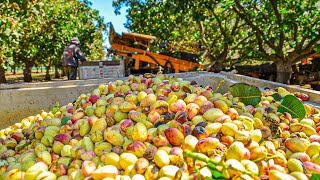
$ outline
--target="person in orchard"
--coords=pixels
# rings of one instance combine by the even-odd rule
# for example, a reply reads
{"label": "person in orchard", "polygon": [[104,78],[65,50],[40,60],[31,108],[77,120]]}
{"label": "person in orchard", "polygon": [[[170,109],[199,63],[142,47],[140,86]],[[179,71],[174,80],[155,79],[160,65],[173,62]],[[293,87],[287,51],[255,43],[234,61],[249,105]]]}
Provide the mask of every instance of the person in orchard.
{"label": "person in orchard", "polygon": [[63,54],[63,61],[62,65],[66,74],[68,78],[68,80],[76,80],[77,76],[77,71],[79,64],[79,60],[84,61],[86,61],[85,55],[82,52],[78,46],[80,43],[79,39],[75,37],[74,36],[69,44],[65,47]]}

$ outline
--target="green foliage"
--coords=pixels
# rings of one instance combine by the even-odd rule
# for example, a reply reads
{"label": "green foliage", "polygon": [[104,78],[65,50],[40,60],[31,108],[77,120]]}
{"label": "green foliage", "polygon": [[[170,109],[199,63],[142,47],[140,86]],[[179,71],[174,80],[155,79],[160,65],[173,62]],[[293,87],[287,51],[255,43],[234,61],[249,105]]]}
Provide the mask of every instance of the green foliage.
{"label": "green foliage", "polygon": [[302,102],[295,96],[293,95],[286,95],[283,99],[283,100],[278,109],[278,112],[285,113],[283,112],[287,112],[294,118],[298,118],[302,119],[305,117],[306,113],[305,109]]}
{"label": "green foliage", "polygon": [[[225,65],[232,66],[236,63],[253,60],[265,60],[274,62],[279,65],[286,64],[290,65],[299,61],[320,50],[320,24],[318,23],[320,19],[320,3],[317,1],[307,1],[285,0],[280,1],[224,0],[215,1],[211,0],[192,1],[178,0],[155,1],[145,0],[114,0],[113,5],[117,14],[122,7],[127,7],[128,10],[126,27],[131,31],[144,34],[151,34],[158,37],[158,42],[169,42],[169,51],[186,51],[203,54],[203,57],[208,57],[210,61],[221,62]],[[278,71],[285,72],[291,72],[290,68],[285,68]],[[202,44],[200,48],[196,45],[198,43]]]}
{"label": "green foliage", "polygon": [[63,117],[61,124],[61,125],[65,125],[70,119],[70,117],[68,116],[64,116],[66,117]]}
{"label": "green foliage", "polygon": [[320,174],[312,174],[312,177],[311,175],[310,180],[320,180]]}
{"label": "green foliage", "polygon": [[52,108],[52,112],[55,113],[59,111],[59,102],[58,101],[54,104],[56,105]]}
{"label": "green foliage", "polygon": [[[194,153],[188,150],[184,150],[184,155],[193,159],[194,166],[196,161],[197,160],[209,163],[206,166],[208,167],[212,174],[212,177],[208,177],[204,178],[207,180],[216,179],[226,179],[226,176],[221,172],[217,170],[216,165],[221,165],[221,162],[215,162],[211,159],[207,157],[205,157],[201,155],[198,154],[200,153]],[[199,175],[200,173],[199,169],[197,168],[195,168],[195,170],[198,174]],[[198,179],[202,179],[201,174],[199,177],[198,175]],[[245,173],[244,170],[243,173]]]}
{"label": "green foliage", "polygon": [[[142,1],[136,0],[130,1],[123,0],[119,0],[113,2],[114,7],[116,8],[115,13],[120,13],[119,9],[123,6],[129,6],[127,20],[125,27],[132,31],[143,34],[148,34],[156,36],[159,40],[155,43],[170,42],[169,47],[172,51],[179,51],[183,49],[186,50],[188,48],[189,52],[194,51],[195,44],[191,42],[196,40],[189,36],[189,34],[193,33],[197,28],[196,24],[188,19],[192,13],[184,14],[180,12],[176,12],[178,7],[173,2],[169,1],[165,3],[158,1]],[[179,24],[184,25],[179,27]]]}
{"label": "green foliage", "polygon": [[[297,1],[293,0],[275,1],[258,1],[242,0],[244,1],[234,0],[234,10],[255,32],[255,37],[257,44],[256,48],[252,48],[252,53],[261,59],[266,58],[273,61],[284,61],[288,60],[293,63],[298,61],[310,54],[309,54],[311,50],[319,51],[319,42],[320,36],[319,31],[320,25],[319,25],[320,15],[319,11],[320,9],[320,3],[316,1]],[[257,49],[260,51],[253,51]]]}
{"label": "green foliage", "polygon": [[242,102],[246,105],[251,105],[255,107],[261,100],[262,95],[261,92],[258,87],[251,85],[250,85],[243,83],[237,83],[231,86],[230,86],[229,90],[234,97],[239,97],[241,102]]}
{"label": "green foliage", "polygon": [[58,67],[61,63],[61,59],[64,47],[69,43],[72,37],[78,37],[81,42],[80,47],[90,60],[101,59],[104,55],[104,50],[102,45],[103,41],[102,34],[106,28],[102,18],[99,16],[98,11],[92,9],[90,1],[84,0],[37,0],[33,1],[25,0],[17,0],[15,1],[5,1],[0,3],[0,64],[3,66],[11,65],[22,66],[29,68],[36,64],[41,64],[49,67],[54,65]]}
{"label": "green foliage", "polygon": [[217,170],[215,165],[212,163],[208,163],[208,165],[207,165],[210,170],[212,174],[212,178],[208,178],[211,179],[226,179],[225,175],[221,172]]}
{"label": "green foliage", "polygon": [[271,96],[275,99],[273,100],[280,101],[282,99],[279,94],[280,93],[273,93]]}
{"label": "green foliage", "polygon": [[135,0],[131,1],[123,0],[118,0],[113,2],[117,14],[121,7],[129,7],[128,12],[126,27],[132,31],[144,34],[152,34],[158,38],[158,43],[165,42],[169,43],[168,51],[185,51],[198,54],[213,61],[218,61],[224,64],[226,59],[232,59],[243,50],[247,50],[243,47],[249,45],[252,34],[248,34],[247,26],[232,10],[231,6],[224,5],[224,1],[186,1],[178,0],[156,1],[145,1]]}

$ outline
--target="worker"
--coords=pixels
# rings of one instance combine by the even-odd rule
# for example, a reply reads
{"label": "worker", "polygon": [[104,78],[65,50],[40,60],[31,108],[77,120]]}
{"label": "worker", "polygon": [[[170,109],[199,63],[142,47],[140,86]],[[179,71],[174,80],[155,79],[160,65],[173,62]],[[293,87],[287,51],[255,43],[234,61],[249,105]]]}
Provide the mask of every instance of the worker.
{"label": "worker", "polygon": [[86,61],[86,59],[84,55],[78,46],[80,43],[79,39],[75,37],[71,39],[71,42],[65,48],[63,54],[63,62],[62,64],[65,71],[65,74],[68,76],[68,80],[76,80],[77,76],[77,71],[79,64],[79,59],[82,61]]}

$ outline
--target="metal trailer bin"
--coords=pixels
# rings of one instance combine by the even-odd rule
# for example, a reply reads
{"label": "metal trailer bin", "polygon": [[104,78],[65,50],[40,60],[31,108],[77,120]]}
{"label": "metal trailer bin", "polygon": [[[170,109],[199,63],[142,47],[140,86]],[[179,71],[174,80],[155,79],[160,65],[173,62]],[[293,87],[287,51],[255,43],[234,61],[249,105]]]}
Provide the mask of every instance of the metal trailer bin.
{"label": "metal trailer bin", "polygon": [[117,61],[88,61],[82,62],[80,67],[79,68],[79,75],[80,79],[94,79],[107,78],[111,78],[124,77],[125,75],[125,67],[124,60],[121,60]]}

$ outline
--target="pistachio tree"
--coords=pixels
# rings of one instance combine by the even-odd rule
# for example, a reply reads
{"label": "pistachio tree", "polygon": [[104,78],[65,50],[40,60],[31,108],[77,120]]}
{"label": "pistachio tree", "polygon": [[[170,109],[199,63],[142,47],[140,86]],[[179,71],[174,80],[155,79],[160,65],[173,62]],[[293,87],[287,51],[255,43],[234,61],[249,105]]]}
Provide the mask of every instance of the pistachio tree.
{"label": "pistachio tree", "polygon": [[6,65],[10,64],[12,65],[14,64],[13,60],[12,53],[15,49],[15,48],[18,43],[19,34],[16,29],[19,29],[19,25],[17,24],[17,20],[13,17],[16,17],[20,9],[18,5],[14,3],[10,3],[7,1],[5,1],[0,3],[0,83],[6,83],[5,70]]}
{"label": "pistachio tree", "polygon": [[[32,82],[31,69],[35,64],[47,66],[47,76],[48,70],[53,66],[59,66],[61,63],[61,58],[64,47],[69,43],[72,37],[78,37],[82,42],[81,47],[85,54],[92,59],[101,59],[104,55],[104,50],[102,46],[102,34],[105,30],[105,25],[102,18],[97,11],[91,8],[91,2],[86,0],[35,0],[31,1],[27,0],[6,0],[0,3],[0,27],[1,25],[0,34],[1,41],[0,44],[0,63],[1,67],[5,67],[9,64],[14,65],[18,65],[22,64],[24,69],[23,73],[25,82]],[[5,82],[4,70],[0,68],[1,82]],[[46,79],[50,79],[49,75]]]}
{"label": "pistachio tree", "polygon": [[[294,0],[258,0],[254,1],[248,0],[220,0],[216,1],[210,0],[186,1],[182,0],[165,0],[161,1],[147,0],[118,0],[114,2],[115,12],[118,13],[121,7],[128,7],[128,19],[126,26],[132,31],[152,34],[164,41],[169,41],[180,42],[185,38],[192,42],[200,40],[201,44],[201,49],[204,50],[204,57],[209,57],[212,62],[229,62],[233,59],[248,61],[254,59],[272,62],[276,64],[277,78],[277,82],[288,83],[292,72],[291,66],[303,59],[308,57],[316,52],[319,52],[320,28],[319,20],[320,16],[320,2],[313,0],[296,1]],[[187,49],[184,43],[181,47]]]}
{"label": "pistachio tree", "polygon": [[211,64],[224,63],[238,56],[244,49],[243,47],[253,43],[252,39],[253,35],[249,30],[247,24],[234,12],[230,6],[227,6],[225,1],[212,1],[207,0],[193,1],[172,0],[160,1],[118,0],[114,2],[115,12],[118,13],[121,7],[128,7],[127,23],[124,25],[133,32],[156,35],[162,41],[169,42],[177,49],[183,51],[187,51],[200,54],[202,53],[203,57],[210,59]]}
{"label": "pistachio tree", "polygon": [[255,35],[256,45],[252,47],[252,55],[275,63],[277,68],[277,82],[288,83],[292,72],[292,65],[313,54],[319,52],[320,42],[320,2],[313,0],[296,1],[294,0],[284,0],[280,1],[274,0],[259,0],[255,1],[245,0],[234,0],[230,2],[230,7],[232,7],[235,13],[239,15],[250,27]]}

